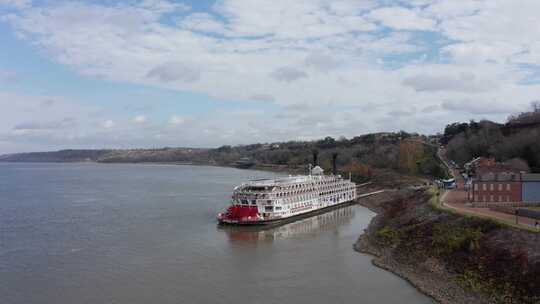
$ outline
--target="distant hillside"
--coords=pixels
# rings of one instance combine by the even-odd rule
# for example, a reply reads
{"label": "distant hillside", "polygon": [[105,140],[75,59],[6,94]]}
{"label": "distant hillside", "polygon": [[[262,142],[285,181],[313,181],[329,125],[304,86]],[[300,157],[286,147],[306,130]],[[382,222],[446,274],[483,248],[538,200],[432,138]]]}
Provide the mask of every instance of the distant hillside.
{"label": "distant hillside", "polygon": [[[305,170],[308,163],[313,163],[313,154],[316,150],[319,165],[329,171],[332,167],[332,155],[337,154],[336,164],[342,172],[352,172],[357,180],[368,177],[373,173],[373,168],[406,171],[413,174],[430,175],[440,175],[442,171],[435,159],[435,149],[431,146],[426,145],[426,149],[421,149],[421,155],[416,155],[412,158],[400,151],[401,140],[413,137],[418,138],[421,144],[430,140],[429,138],[402,132],[397,133],[380,133],[358,136],[351,139],[342,138],[336,139],[329,137],[315,141],[295,141],[235,146],[224,146],[213,149],[172,148],[152,149],[100,150],[65,150],[54,152],[23,153],[0,156],[0,161],[9,162],[81,162],[134,163],[148,162],[163,163],[187,163],[232,166],[242,164],[242,167],[256,167],[261,168],[268,167],[290,171]],[[414,167],[408,168],[400,167],[400,158],[409,157],[408,161],[413,163]]]}
{"label": "distant hillside", "polygon": [[128,163],[151,162],[207,162],[206,153],[209,149],[175,148],[162,148],[160,149],[128,149],[94,150],[64,150],[52,152],[39,152],[10,154],[0,156],[0,161],[9,162],[105,162]]}
{"label": "distant hillside", "polygon": [[47,152],[43,152],[23,153],[3,155],[0,156],[0,161],[15,162],[74,162],[93,161],[97,161],[112,150],[61,150],[63,151]]}
{"label": "distant hillside", "polygon": [[454,123],[447,126],[441,141],[443,144],[447,144],[447,151],[449,157],[457,162],[462,164],[478,156],[493,156],[499,161],[505,161],[517,163],[526,163],[527,168],[534,172],[540,172],[540,109],[535,107],[533,111],[511,116],[505,124],[499,124],[489,121],[482,121],[478,122],[472,121],[468,123]]}

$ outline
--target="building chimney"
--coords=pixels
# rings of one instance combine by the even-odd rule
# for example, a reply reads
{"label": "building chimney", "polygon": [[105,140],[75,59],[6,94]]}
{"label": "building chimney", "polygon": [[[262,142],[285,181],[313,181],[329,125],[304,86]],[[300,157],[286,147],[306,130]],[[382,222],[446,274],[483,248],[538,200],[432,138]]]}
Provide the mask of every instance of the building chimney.
{"label": "building chimney", "polygon": [[338,154],[339,153],[336,152],[332,153],[332,171],[334,175],[337,175],[337,166],[336,162],[338,155]]}
{"label": "building chimney", "polygon": [[318,166],[318,152],[319,154],[318,150],[314,150],[312,151],[313,157],[313,166]]}

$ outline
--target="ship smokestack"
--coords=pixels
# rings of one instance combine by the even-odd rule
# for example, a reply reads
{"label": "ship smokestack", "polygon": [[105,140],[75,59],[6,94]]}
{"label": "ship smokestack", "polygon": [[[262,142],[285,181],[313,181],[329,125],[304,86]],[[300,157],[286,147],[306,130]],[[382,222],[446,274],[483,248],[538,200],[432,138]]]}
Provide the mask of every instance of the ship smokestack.
{"label": "ship smokestack", "polygon": [[332,171],[334,175],[337,175],[337,165],[336,161],[337,161],[338,154],[339,153],[336,152],[332,153]]}
{"label": "ship smokestack", "polygon": [[318,166],[318,152],[317,150],[313,150],[312,152],[313,156],[313,160],[314,164],[312,165],[317,166]]}

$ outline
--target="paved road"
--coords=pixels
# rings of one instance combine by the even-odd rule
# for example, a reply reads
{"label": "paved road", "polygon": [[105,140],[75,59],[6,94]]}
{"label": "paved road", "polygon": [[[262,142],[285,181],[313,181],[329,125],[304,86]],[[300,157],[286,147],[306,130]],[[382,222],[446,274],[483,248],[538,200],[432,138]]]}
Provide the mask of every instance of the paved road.
{"label": "paved road", "polygon": [[[475,215],[480,215],[499,219],[508,222],[516,223],[516,216],[491,210],[488,208],[474,208],[468,205],[467,193],[464,188],[465,182],[459,171],[451,167],[449,167],[454,178],[455,178],[457,187],[456,189],[451,189],[446,191],[441,198],[441,202],[443,206],[447,207]],[[517,217],[518,224],[534,227],[536,221],[532,219],[524,217]],[[448,165],[448,161],[444,149],[440,149],[438,153],[440,158]]]}

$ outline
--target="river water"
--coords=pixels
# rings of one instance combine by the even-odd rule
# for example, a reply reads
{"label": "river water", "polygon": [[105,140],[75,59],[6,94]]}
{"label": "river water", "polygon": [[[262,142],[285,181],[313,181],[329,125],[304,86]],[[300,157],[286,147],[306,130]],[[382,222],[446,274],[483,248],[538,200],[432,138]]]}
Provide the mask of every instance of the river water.
{"label": "river water", "polygon": [[272,229],[217,228],[214,215],[223,209],[234,186],[250,178],[273,177],[274,173],[211,167],[154,165],[48,164],[0,164],[0,304],[118,303],[123,304],[158,303],[432,303],[403,280],[370,264],[370,257],[354,252],[352,245],[373,216],[373,212],[358,206],[351,206]]}

